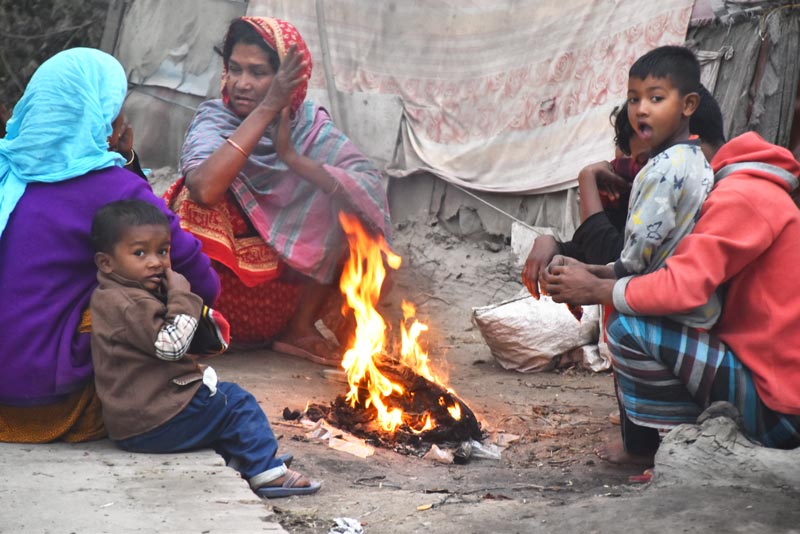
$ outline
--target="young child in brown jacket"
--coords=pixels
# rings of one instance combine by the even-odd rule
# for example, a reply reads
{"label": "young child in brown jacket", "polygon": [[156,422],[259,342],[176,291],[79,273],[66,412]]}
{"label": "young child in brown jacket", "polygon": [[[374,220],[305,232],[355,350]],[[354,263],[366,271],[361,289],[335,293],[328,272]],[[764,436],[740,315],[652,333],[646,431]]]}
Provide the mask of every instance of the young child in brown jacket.
{"label": "young child in brown jacket", "polygon": [[276,456],[278,445],[267,418],[253,396],[235,383],[218,382],[212,367],[201,368],[191,353],[225,350],[229,341],[225,321],[214,310],[204,307],[200,298],[192,292],[187,279],[170,268],[170,229],[165,215],[153,205],[137,200],[112,202],[99,210],[93,220],[91,235],[96,252],[99,285],[91,299],[92,332],[91,339],[96,388],[103,407],[103,418],[110,437],[120,448],[133,452],[168,453],[211,447],[224,458],[228,466],[236,469],[258,495],[268,498],[314,493],[321,487],[319,482],[311,481],[287,467],[291,455]]}

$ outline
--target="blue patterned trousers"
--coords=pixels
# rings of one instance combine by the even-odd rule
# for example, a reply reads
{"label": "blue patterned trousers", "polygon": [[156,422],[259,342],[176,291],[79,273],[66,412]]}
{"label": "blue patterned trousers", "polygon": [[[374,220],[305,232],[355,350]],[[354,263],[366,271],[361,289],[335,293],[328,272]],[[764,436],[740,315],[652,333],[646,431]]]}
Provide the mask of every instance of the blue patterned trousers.
{"label": "blue patterned trousers", "polygon": [[654,452],[658,445],[657,430],[666,430],[683,423],[695,423],[699,414],[714,401],[727,401],[736,406],[742,416],[745,434],[766,447],[788,449],[800,446],[800,416],[780,414],[767,407],[759,397],[750,372],[721,340],[708,332],[685,326],[662,317],[643,317],[623,315],[615,312],[610,316],[607,326],[608,345],[611,353],[618,399],[623,417],[623,439],[627,452],[636,453]]}

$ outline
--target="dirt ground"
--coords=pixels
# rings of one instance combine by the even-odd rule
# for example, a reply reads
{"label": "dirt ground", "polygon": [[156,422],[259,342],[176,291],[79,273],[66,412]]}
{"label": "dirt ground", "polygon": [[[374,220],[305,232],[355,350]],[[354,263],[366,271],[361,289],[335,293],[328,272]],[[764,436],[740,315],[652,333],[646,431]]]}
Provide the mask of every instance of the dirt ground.
{"label": "dirt ground", "polygon": [[254,393],[268,415],[284,451],[292,451],[296,459],[293,467],[324,483],[318,495],[267,502],[275,520],[294,533],[328,532],[335,518],[355,518],[368,533],[601,532],[643,528],[646,524],[662,532],[796,532],[795,495],[781,488],[751,493],[747,487],[720,488],[700,482],[698,488],[653,488],[630,482],[628,476],[641,474],[641,468],[612,466],[598,459],[594,452],[599,445],[618,436],[618,427],[610,425],[607,416],[615,408],[611,375],[573,368],[556,372],[525,374],[505,370],[497,365],[477,329],[471,323],[471,309],[513,297],[521,288],[520,273],[509,247],[457,238],[434,224],[418,221],[399,225],[394,247],[404,260],[381,312],[391,326],[398,323],[402,298],[417,304],[417,318],[431,326],[426,338],[435,367],[448,373],[450,385],[473,410],[486,431],[488,444],[499,434],[519,435],[498,460],[474,459],[463,465],[446,465],[381,447],[365,460],[305,437],[306,429],[282,417],[283,408],[302,410],[309,403],[328,404],[347,389],[344,384],[324,377],[321,366],[266,350],[228,353],[213,362],[222,379],[237,381]]}

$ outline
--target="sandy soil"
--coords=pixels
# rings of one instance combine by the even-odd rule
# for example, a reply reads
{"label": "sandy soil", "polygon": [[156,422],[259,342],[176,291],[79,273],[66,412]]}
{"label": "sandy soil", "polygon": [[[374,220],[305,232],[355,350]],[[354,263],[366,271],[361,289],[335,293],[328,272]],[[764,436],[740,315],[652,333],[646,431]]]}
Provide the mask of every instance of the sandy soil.
{"label": "sandy soil", "polygon": [[[295,468],[324,483],[318,495],[267,502],[273,514],[268,520],[278,521],[290,532],[305,533],[328,532],[336,517],[356,518],[368,533],[601,532],[643,528],[643,521],[662,532],[792,532],[797,520],[787,513],[797,496],[780,490],[748,496],[747,488],[656,489],[629,482],[629,475],[641,474],[641,468],[612,466],[598,459],[594,452],[599,445],[618,436],[618,430],[606,417],[615,408],[611,375],[574,368],[552,373],[524,374],[504,370],[496,364],[481,336],[470,320],[472,307],[488,305],[513,296],[521,289],[519,270],[508,246],[460,240],[433,224],[417,222],[400,225],[394,246],[405,262],[396,273],[394,286],[381,311],[390,325],[398,323],[402,298],[417,304],[417,316],[432,328],[426,337],[435,367],[448,373],[450,384],[482,422],[489,443],[499,434],[519,435],[498,460],[474,459],[464,465],[446,465],[381,447],[365,460],[305,437],[305,429],[282,417],[283,408],[303,410],[307,403],[328,404],[345,391],[345,384],[325,378],[319,365],[266,350],[227,353],[212,363],[223,379],[237,381],[255,394],[280,437],[281,450],[295,453]],[[745,503],[721,514],[735,495]]]}

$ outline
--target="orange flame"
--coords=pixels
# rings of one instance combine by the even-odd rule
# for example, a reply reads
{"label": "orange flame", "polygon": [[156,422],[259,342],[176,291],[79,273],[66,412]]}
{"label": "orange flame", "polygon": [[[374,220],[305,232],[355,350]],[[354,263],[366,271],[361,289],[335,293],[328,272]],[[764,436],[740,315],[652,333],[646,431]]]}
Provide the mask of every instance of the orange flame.
{"label": "orange flame", "polygon": [[[393,432],[403,424],[407,425],[413,432],[420,433],[434,428],[435,424],[430,414],[425,414],[422,424],[415,423],[401,409],[389,407],[384,399],[394,394],[402,395],[405,389],[382,374],[376,365],[386,354],[386,323],[376,308],[386,274],[384,263],[393,269],[400,268],[402,259],[392,251],[382,236],[372,237],[364,229],[356,217],[341,212],[339,218],[349,242],[350,255],[344,267],[340,282],[340,288],[353,312],[357,324],[354,338],[344,355],[342,366],[346,371],[349,387],[346,399],[353,408],[358,402],[359,389],[368,391],[365,407],[374,406],[377,411],[377,422],[384,431]],[[415,307],[403,300],[402,307],[405,320],[400,325],[402,339],[401,362],[431,382],[442,383],[430,369],[428,354],[419,344],[418,337],[429,328],[415,319]],[[460,419],[460,407],[457,403],[446,408],[454,419]],[[439,399],[443,406],[445,399]]]}

